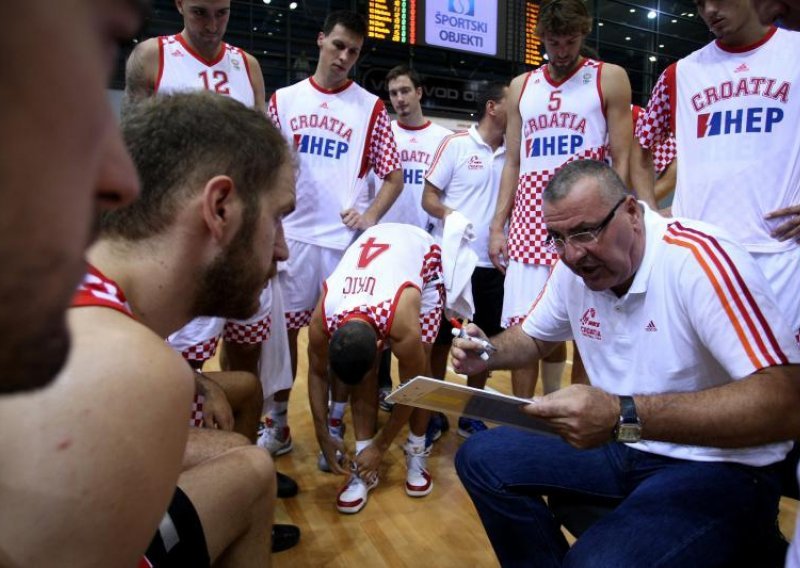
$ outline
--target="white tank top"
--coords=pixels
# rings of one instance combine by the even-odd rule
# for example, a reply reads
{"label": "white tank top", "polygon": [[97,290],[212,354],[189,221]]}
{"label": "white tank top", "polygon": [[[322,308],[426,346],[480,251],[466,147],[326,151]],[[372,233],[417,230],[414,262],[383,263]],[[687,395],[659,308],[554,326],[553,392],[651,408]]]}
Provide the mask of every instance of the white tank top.
{"label": "white tank top", "polygon": [[212,61],[208,61],[191,48],[181,35],[177,34],[172,36],[162,36],[158,38],[160,59],[159,72],[156,84],[156,93],[169,93],[204,89],[231,97],[249,107],[255,106],[255,96],[249,73],[249,64],[242,50],[223,42],[218,55]]}
{"label": "white tank top", "polygon": [[666,72],[680,162],[675,197],[672,207],[673,214],[701,220],[727,228],[750,252],[777,252],[798,246],[794,240],[781,242],[771,237],[770,232],[787,219],[764,220],[765,213],[800,203],[800,33],[773,28],[762,41],[746,50],[734,52],[727,51],[716,41],[681,60]]}
{"label": "white tank top", "polygon": [[299,165],[296,183],[296,209],[283,220],[286,238],[342,251],[351,243],[354,233],[342,223],[340,212],[353,207],[362,212],[366,209],[369,199],[366,176],[371,167],[382,180],[389,172],[401,167],[387,112],[381,100],[353,82],[349,82],[340,88],[332,91],[322,88],[311,78],[276,91],[269,102],[269,114],[295,150]]}
{"label": "white tank top", "polygon": [[520,149],[520,175],[509,230],[509,256],[522,263],[552,265],[558,257],[547,250],[543,243],[547,235],[542,218],[542,192],[558,168],[569,161],[588,158],[604,160],[607,131],[607,124],[603,109],[603,97],[601,87],[602,62],[587,59],[570,76],[558,83],[551,78],[548,65],[531,71],[525,80],[519,102],[519,108],[522,121]]}
{"label": "white tank top", "polygon": [[420,228],[403,224],[385,223],[368,228],[346,251],[338,266],[323,285],[323,297],[322,301],[326,331],[330,335],[354,314],[361,314],[371,322],[382,339],[388,337],[398,300],[402,291],[408,287],[414,287],[421,291],[425,285],[439,280],[441,273],[440,249],[431,236]]}

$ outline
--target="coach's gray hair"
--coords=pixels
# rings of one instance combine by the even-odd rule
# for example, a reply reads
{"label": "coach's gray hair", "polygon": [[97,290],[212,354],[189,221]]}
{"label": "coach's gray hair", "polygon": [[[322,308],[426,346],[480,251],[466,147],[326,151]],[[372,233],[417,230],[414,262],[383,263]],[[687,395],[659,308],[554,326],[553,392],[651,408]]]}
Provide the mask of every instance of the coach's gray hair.
{"label": "coach's gray hair", "polygon": [[597,180],[600,188],[600,192],[604,202],[611,204],[616,202],[630,193],[619,175],[606,163],[594,160],[577,160],[564,165],[551,179],[542,195],[544,201],[554,202],[566,197],[576,184],[584,178],[589,177]]}

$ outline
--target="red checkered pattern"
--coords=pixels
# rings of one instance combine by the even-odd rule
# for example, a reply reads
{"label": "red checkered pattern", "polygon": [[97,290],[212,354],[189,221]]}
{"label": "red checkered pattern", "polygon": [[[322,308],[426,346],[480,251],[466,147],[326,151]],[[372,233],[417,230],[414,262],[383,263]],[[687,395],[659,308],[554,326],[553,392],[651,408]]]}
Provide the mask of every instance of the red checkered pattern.
{"label": "red checkered pattern", "polygon": [[381,179],[393,171],[401,168],[400,156],[396,144],[391,128],[391,122],[388,114],[382,102],[379,101],[380,109],[371,133],[368,160],[372,165],[375,172]]}
{"label": "red checkered pattern", "polygon": [[214,356],[216,352],[219,337],[215,337],[194,345],[182,351],[181,354],[186,360],[204,362]]}
{"label": "red checkered pattern", "polygon": [[636,125],[635,136],[641,146],[645,148],[652,149],[667,139],[671,130],[671,112],[669,92],[666,77],[671,68],[667,68],[662,74],[653,90],[646,110],[640,115]]}
{"label": "red checkered pattern", "polygon": [[303,311],[286,312],[285,315],[287,330],[297,330],[302,328],[308,326],[311,320],[312,314],[312,310],[301,310]]}
{"label": "red checkered pattern", "polygon": [[326,318],[326,324],[329,334],[333,334],[341,325],[344,319],[354,314],[364,314],[371,321],[378,331],[379,339],[386,339],[389,334],[389,321],[392,315],[392,300],[386,300],[374,306],[367,306],[363,305],[356,308],[335,314]]}
{"label": "red checkered pattern", "polygon": [[653,158],[655,170],[658,175],[662,174],[676,157],[677,153],[676,141],[674,136],[670,135],[666,140],[656,146],[653,152]]}
{"label": "red checkered pattern", "polygon": [[423,264],[420,275],[424,284],[441,281],[443,278],[443,274],[441,256],[441,250],[439,246],[434,243],[424,257]]}
{"label": "red checkered pattern", "polygon": [[443,311],[442,306],[420,315],[421,337],[423,343],[433,344],[438,334],[441,322]]}
{"label": "red checkered pattern", "polygon": [[203,426],[203,417],[204,399],[203,395],[196,394],[192,404],[190,419],[189,423],[190,427],[196,427],[198,428]]}
{"label": "red checkered pattern", "polygon": [[229,321],[226,323],[223,334],[223,339],[238,344],[250,345],[262,343],[269,339],[271,331],[271,315],[268,314],[265,318],[255,323],[245,325]]}
{"label": "red checkered pattern", "polygon": [[[520,176],[518,189],[516,193],[509,232],[508,242],[509,256],[515,260],[526,264],[553,265],[558,259],[558,255],[549,251],[544,243],[547,233],[542,214],[542,194],[550,180],[557,170],[546,170],[529,172]],[[588,159],[603,161],[605,157],[605,147],[599,147],[585,150],[571,157],[564,164],[577,160]]]}

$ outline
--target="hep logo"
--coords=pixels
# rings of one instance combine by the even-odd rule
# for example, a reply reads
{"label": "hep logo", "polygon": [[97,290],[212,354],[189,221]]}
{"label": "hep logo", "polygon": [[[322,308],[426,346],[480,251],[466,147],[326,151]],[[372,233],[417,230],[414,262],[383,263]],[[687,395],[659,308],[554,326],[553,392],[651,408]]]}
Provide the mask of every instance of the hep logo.
{"label": "hep logo", "polygon": [[700,114],[697,115],[697,137],[701,138],[713,136],[748,133],[769,133],[773,131],[774,126],[783,120],[784,114],[782,108],[772,107],[753,107],[745,109],[739,109]]}
{"label": "hep logo", "polygon": [[448,0],[448,10],[449,12],[467,16],[474,16],[475,8],[475,0]]}

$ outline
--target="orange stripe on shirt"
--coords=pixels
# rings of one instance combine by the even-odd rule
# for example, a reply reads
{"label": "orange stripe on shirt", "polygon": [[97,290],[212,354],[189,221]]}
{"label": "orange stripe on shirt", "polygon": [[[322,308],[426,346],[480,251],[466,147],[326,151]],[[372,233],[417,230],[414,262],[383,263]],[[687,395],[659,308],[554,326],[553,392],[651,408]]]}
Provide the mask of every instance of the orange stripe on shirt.
{"label": "orange stripe on shirt", "polygon": [[464,131],[466,132],[461,132],[452,134],[447,136],[440,145],[435,154],[432,162],[428,169],[428,173],[432,172],[436,166],[442,154],[446,147],[454,138],[463,136],[468,135],[468,131]]}
{"label": "orange stripe on shirt", "polygon": [[760,369],[765,366],[758,359],[731,307],[718,281],[710,267],[703,257],[701,252],[695,243],[684,241],[665,234],[664,239],[665,242],[689,249],[705,273],[717,295],[731,323],[751,362],[755,368]]}
{"label": "orange stripe on shirt", "polygon": [[712,261],[723,278],[724,282],[750,333],[755,342],[757,348],[770,366],[778,364],[778,362],[763,341],[764,334],[772,333],[770,329],[759,328],[750,312],[745,305],[745,299],[750,305],[750,310],[758,315],[759,308],[752,300],[743,282],[741,294],[734,283],[734,278],[731,273],[737,271],[731,259],[725,257],[724,249],[720,249],[722,255],[712,250],[711,246],[716,244],[715,248],[720,248],[714,238],[707,234],[691,228],[684,227],[677,222],[670,225],[669,232],[674,235],[682,237],[700,244]]}

